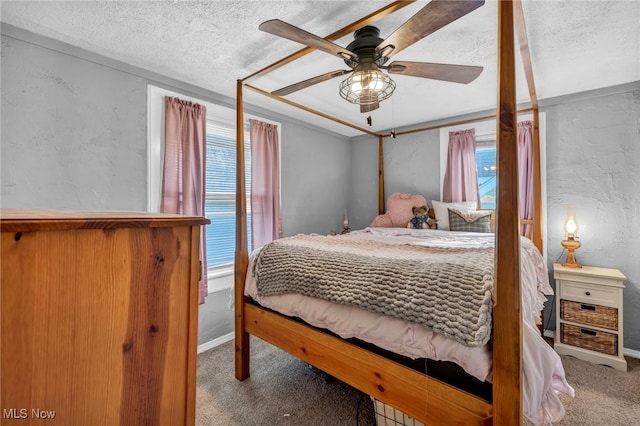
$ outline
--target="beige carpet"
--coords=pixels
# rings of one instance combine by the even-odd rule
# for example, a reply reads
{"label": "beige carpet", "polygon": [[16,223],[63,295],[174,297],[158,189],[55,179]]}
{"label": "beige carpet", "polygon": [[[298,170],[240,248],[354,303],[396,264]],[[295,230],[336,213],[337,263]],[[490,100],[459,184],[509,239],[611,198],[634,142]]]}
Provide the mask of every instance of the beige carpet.
{"label": "beige carpet", "polygon": [[[306,364],[282,351],[257,339],[251,338],[251,377],[243,382],[237,381],[234,376],[234,364],[233,341],[198,355],[198,375],[196,421],[197,425],[223,426],[269,426],[286,425],[309,426],[323,425],[332,426],[346,425],[371,426],[375,425],[373,405],[369,397],[351,387],[336,380],[327,381],[316,371],[311,370]],[[576,391],[576,398],[562,398],[567,412],[564,420],[557,424],[565,426],[640,426],[640,360],[628,358],[629,368],[627,373],[622,372],[569,357],[562,357],[568,380]]]}
{"label": "beige carpet", "polygon": [[640,359],[627,357],[628,368],[627,372],[622,372],[606,366],[597,365],[568,356],[562,356],[563,364],[568,382],[574,389],[576,393],[575,399],[561,396],[566,412],[565,418],[557,425],[568,426],[640,426]]}
{"label": "beige carpet", "polygon": [[196,425],[272,426],[283,425],[313,426],[318,425],[374,425],[373,404],[368,396],[337,380],[326,380],[316,371],[311,370],[304,362],[252,336],[251,341],[251,377],[242,382],[235,380],[233,341],[198,355],[198,375]]}

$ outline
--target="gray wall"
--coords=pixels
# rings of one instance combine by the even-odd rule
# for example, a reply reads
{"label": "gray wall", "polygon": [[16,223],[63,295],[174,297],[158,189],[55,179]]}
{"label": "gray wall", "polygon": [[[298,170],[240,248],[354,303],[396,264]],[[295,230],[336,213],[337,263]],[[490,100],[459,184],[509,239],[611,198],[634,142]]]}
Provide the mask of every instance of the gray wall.
{"label": "gray wall", "polygon": [[328,234],[333,230],[339,232],[342,228],[343,213],[348,206],[349,183],[350,145],[347,138],[310,130],[300,125],[283,125],[282,134],[282,173],[281,180],[283,197],[282,201],[283,231],[286,235],[315,232],[321,234]]}
{"label": "gray wall", "polygon": [[549,264],[557,260],[562,251],[560,243],[564,236],[563,227],[568,205],[573,205],[579,226],[579,236],[582,246],[576,253],[577,261],[585,265],[620,269],[627,277],[626,288],[624,292],[624,346],[631,349],[640,350],[640,238],[640,122],[640,84],[636,84],[634,89],[620,93],[596,96],[546,107],[547,129],[547,211],[548,215],[547,242]]}
{"label": "gray wall", "polygon": [[[147,194],[146,171],[146,98],[147,82],[209,101],[228,105],[232,102],[201,89],[52,41],[16,31],[7,36],[3,24],[1,91],[2,124],[1,158],[1,201],[2,207],[145,210]],[[541,104],[547,115],[547,240],[549,267],[560,254],[561,228],[568,204],[575,206],[583,247],[577,252],[578,260],[587,265],[619,268],[628,278],[624,304],[625,347],[640,351],[640,244],[638,239],[640,206],[640,83],[635,88],[612,94],[588,93],[573,99],[550,100]],[[282,157],[283,225],[286,236],[301,232],[326,233],[340,229],[343,211],[348,207],[352,229],[367,226],[377,213],[377,139],[369,137],[356,138],[350,143],[343,137],[263,111],[249,108],[251,112],[282,122]],[[385,141],[386,192],[420,192],[428,199],[439,197],[439,132],[429,131]],[[225,291],[214,293],[221,299],[211,305],[211,311],[220,312],[229,296]],[[211,325],[210,318],[201,313],[201,324]]]}
{"label": "gray wall", "polygon": [[[561,254],[560,241],[564,238],[563,227],[568,205],[573,205],[580,228],[579,237],[583,245],[576,253],[579,262],[586,265],[620,269],[627,276],[626,289],[624,293],[624,346],[640,352],[640,219],[640,81],[633,84],[542,102],[541,111],[546,112],[546,178],[547,182],[546,205],[547,219],[546,242],[549,271]],[[439,198],[439,130],[404,136],[412,138],[409,142],[399,139],[385,141],[385,192],[387,196],[394,192],[420,193],[428,199]],[[364,137],[354,138],[351,151],[352,163],[351,186],[351,209],[359,227],[366,227],[377,214],[377,141]],[[556,329],[552,302],[548,302],[545,314],[545,328]],[[424,123],[424,127],[441,123]]]}
{"label": "gray wall", "polygon": [[203,345],[214,340],[225,337],[234,331],[234,317],[232,312],[229,307],[231,296],[231,291],[227,289],[209,293],[204,304],[199,306],[198,319],[198,344]]}
{"label": "gray wall", "polygon": [[[3,25],[1,85],[1,207],[97,210],[147,210],[147,84],[153,84],[200,99],[233,107],[232,101],[218,96],[208,91],[13,28]],[[348,200],[349,142],[347,138],[265,111],[247,106],[247,111],[282,123],[282,200],[284,233],[290,235],[300,232],[328,233],[339,228]],[[211,294],[200,312],[199,345],[232,331],[232,312],[227,309],[229,291],[219,291]]]}
{"label": "gray wall", "polygon": [[[384,161],[385,191],[386,197],[396,192],[423,195],[427,200],[440,199],[440,138],[439,129],[429,131],[413,133],[399,136],[395,139],[384,138]],[[350,207],[353,211],[355,228],[363,228],[369,225],[378,213],[378,142],[376,138],[361,136],[352,139],[351,150],[351,195]]]}
{"label": "gray wall", "polygon": [[[433,130],[399,136],[395,139],[385,138],[383,142],[384,158],[385,194],[389,195],[397,192],[423,195],[427,200],[440,199],[439,176],[440,164],[439,166],[439,130]],[[352,139],[351,148],[351,194],[350,207],[353,211],[354,228],[363,228],[369,225],[378,212],[378,138],[363,136]]]}
{"label": "gray wall", "polygon": [[146,130],[147,91],[146,81],[142,78],[75,57],[3,36],[2,41],[2,160],[2,206],[27,208],[146,210],[147,179],[146,154],[147,139]]}

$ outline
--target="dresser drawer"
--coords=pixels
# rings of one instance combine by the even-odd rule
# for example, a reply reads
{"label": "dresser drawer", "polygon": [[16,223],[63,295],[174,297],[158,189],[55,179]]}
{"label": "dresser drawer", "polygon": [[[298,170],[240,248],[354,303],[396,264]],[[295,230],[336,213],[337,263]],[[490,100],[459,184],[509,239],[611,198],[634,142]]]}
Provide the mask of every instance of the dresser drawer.
{"label": "dresser drawer", "polygon": [[565,300],[561,300],[560,305],[560,316],[562,320],[587,325],[614,330],[618,329],[618,309],[614,308],[591,304],[569,301]]}
{"label": "dresser drawer", "polygon": [[563,323],[561,326],[561,343],[595,351],[606,354],[616,356],[618,355],[618,335],[606,332],[593,330],[585,327],[580,327]]}
{"label": "dresser drawer", "polygon": [[618,289],[614,288],[587,284],[585,283],[569,281],[562,281],[561,290],[559,295],[560,299],[565,299],[605,306],[617,307],[618,301]]}

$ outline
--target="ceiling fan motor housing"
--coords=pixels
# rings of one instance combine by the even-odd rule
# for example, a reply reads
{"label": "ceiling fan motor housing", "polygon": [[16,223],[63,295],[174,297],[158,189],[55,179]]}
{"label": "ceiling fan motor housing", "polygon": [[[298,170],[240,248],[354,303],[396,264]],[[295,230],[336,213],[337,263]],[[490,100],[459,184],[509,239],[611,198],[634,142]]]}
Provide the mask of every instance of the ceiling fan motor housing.
{"label": "ceiling fan motor housing", "polygon": [[[359,65],[363,65],[362,69],[374,69],[386,62],[388,58],[381,56],[376,47],[384,41],[380,36],[380,32],[378,28],[373,26],[364,26],[354,32],[354,40],[345,48],[356,55],[357,59],[344,59],[346,64],[353,69],[360,68]],[[368,63],[371,65],[364,65]]]}

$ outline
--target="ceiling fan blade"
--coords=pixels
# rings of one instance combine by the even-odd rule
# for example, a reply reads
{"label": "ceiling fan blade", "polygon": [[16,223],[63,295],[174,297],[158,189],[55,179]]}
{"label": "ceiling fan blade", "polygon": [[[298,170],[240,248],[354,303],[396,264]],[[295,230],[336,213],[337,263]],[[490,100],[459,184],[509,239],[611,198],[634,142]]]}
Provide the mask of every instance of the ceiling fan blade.
{"label": "ceiling fan blade", "polygon": [[389,65],[388,72],[394,74],[413,76],[445,81],[467,84],[476,79],[483,71],[483,67],[479,66],[471,66],[431,63],[400,61],[395,61]]}
{"label": "ceiling fan blade", "polygon": [[390,57],[430,34],[476,9],[484,4],[485,0],[453,1],[449,1],[433,0],[425,6],[397,29],[395,32],[377,46],[378,51],[386,51],[384,56]]}
{"label": "ceiling fan blade", "polygon": [[294,92],[319,83],[329,80],[333,78],[347,74],[352,72],[352,70],[338,70],[316,76],[311,78],[288,86],[277,90],[270,93],[280,96],[285,96],[289,94]]}
{"label": "ceiling fan blade", "polygon": [[360,112],[362,113],[366,113],[375,110],[379,108],[379,103],[377,102],[373,102],[375,103],[365,104],[360,104]]}
{"label": "ceiling fan blade", "polygon": [[353,53],[348,50],[329,41],[308,32],[278,19],[266,21],[260,24],[258,28],[262,31],[288,39],[339,57],[342,59],[349,59],[354,58]]}

